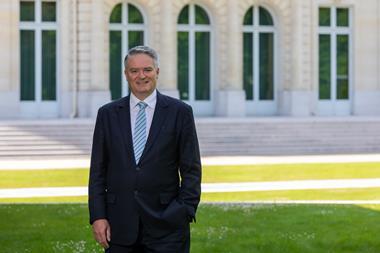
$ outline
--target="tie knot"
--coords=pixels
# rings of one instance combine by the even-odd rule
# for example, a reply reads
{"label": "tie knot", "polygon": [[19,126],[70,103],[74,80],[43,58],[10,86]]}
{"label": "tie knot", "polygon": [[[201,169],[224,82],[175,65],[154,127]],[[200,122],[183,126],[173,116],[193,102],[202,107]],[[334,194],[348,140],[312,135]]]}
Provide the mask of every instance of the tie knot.
{"label": "tie knot", "polygon": [[146,108],[147,106],[148,105],[144,102],[140,101],[137,105],[138,105],[140,110],[142,110]]}

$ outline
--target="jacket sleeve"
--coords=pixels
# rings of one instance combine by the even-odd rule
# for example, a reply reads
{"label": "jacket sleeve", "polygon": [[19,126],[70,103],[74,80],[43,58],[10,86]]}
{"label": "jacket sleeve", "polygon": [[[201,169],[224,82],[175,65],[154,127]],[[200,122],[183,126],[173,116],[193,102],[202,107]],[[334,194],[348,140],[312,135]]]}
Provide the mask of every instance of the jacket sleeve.
{"label": "jacket sleeve", "polygon": [[179,200],[183,202],[187,209],[190,221],[195,221],[195,214],[200,201],[201,189],[201,164],[199,147],[193,114],[191,107],[186,106],[183,115],[182,127],[180,131],[179,152],[180,150],[179,160],[181,183],[179,196]]}
{"label": "jacket sleeve", "polygon": [[108,161],[106,145],[105,139],[104,124],[104,112],[100,109],[99,109],[94,130],[92,148],[90,170],[89,180],[88,195],[88,199],[90,219],[90,224],[92,224],[95,220],[99,219],[106,218],[106,173]]}

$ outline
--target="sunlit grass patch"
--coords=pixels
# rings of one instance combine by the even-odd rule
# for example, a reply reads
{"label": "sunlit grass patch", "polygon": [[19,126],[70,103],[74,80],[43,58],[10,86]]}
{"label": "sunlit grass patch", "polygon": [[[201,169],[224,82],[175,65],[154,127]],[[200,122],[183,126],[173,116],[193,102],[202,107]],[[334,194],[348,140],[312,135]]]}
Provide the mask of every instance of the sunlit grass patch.
{"label": "sunlit grass patch", "polygon": [[[380,163],[350,163],[348,164],[291,164],[269,165],[247,165],[225,166],[203,166],[202,179],[202,183],[233,182],[249,182],[297,180],[326,179],[380,178]],[[60,170],[0,170],[0,188],[43,187],[78,186],[86,186],[88,182],[89,169],[80,169]]]}
{"label": "sunlit grass patch", "polygon": [[88,184],[89,173],[89,169],[58,169],[56,170],[0,170],[0,188],[15,188],[38,187],[50,187],[73,186],[83,186]]}
{"label": "sunlit grass patch", "polygon": [[63,197],[40,197],[20,198],[0,198],[0,203],[6,204],[13,203],[87,203],[88,197],[86,196],[67,196]]}
{"label": "sunlit grass patch", "polygon": [[[324,253],[328,252],[341,253],[353,252],[362,253],[380,253],[380,238],[377,233],[380,229],[380,205],[260,205],[231,204],[217,205],[201,204],[198,210],[197,223],[191,225],[192,235],[192,253],[247,253],[251,252],[260,253],[276,252],[287,253]],[[7,219],[0,219],[0,240],[3,248],[10,252],[59,253],[103,252],[101,248],[94,242],[88,220],[87,204],[0,204],[0,216]]]}
{"label": "sunlit grass patch", "polygon": [[266,181],[306,180],[313,179],[341,179],[380,178],[380,163],[337,163],[333,164],[287,164],[265,165],[250,165],[228,166],[204,166],[202,176],[203,182],[211,183],[218,182],[243,182]]}

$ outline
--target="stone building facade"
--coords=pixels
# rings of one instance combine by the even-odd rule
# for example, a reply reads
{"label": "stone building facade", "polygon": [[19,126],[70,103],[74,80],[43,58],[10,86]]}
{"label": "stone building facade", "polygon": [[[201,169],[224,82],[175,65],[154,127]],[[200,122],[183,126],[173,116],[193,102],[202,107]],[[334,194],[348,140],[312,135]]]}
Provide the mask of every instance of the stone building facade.
{"label": "stone building facade", "polygon": [[156,49],[160,56],[160,74],[158,88],[161,92],[180,98],[192,105],[196,116],[227,117],[284,116],[315,116],[380,115],[380,1],[376,0],[158,0],[1,0],[0,5],[0,118],[46,118],[95,117],[99,106],[128,93],[126,81],[122,77],[122,59],[131,45],[146,44]]}

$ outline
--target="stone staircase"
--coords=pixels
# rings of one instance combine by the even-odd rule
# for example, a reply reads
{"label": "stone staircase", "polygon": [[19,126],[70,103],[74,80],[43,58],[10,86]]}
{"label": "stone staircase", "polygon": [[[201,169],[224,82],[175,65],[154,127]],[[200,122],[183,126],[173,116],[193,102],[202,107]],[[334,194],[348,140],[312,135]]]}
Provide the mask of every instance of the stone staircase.
{"label": "stone staircase", "polygon": [[203,155],[216,156],[225,154],[234,155],[302,155],[325,154],[351,154],[380,153],[380,119],[367,118],[282,118],[257,118],[237,120],[233,122],[227,122],[221,119],[215,121],[198,122],[198,133],[201,145]]}
{"label": "stone staircase", "polygon": [[29,158],[71,158],[87,158],[90,153],[94,120],[32,120],[28,121],[0,122],[0,159]]}
{"label": "stone staircase", "polygon": [[[380,153],[380,118],[347,117],[343,118],[320,118],[314,117],[304,118],[272,117],[270,118],[244,118],[240,119],[222,118],[196,118],[197,129],[202,156],[218,156],[229,155],[233,156],[256,155],[301,155],[324,154],[343,154]],[[94,119],[77,119],[75,120],[40,120],[18,121],[0,121],[0,159],[63,158],[88,158],[90,154]]]}

